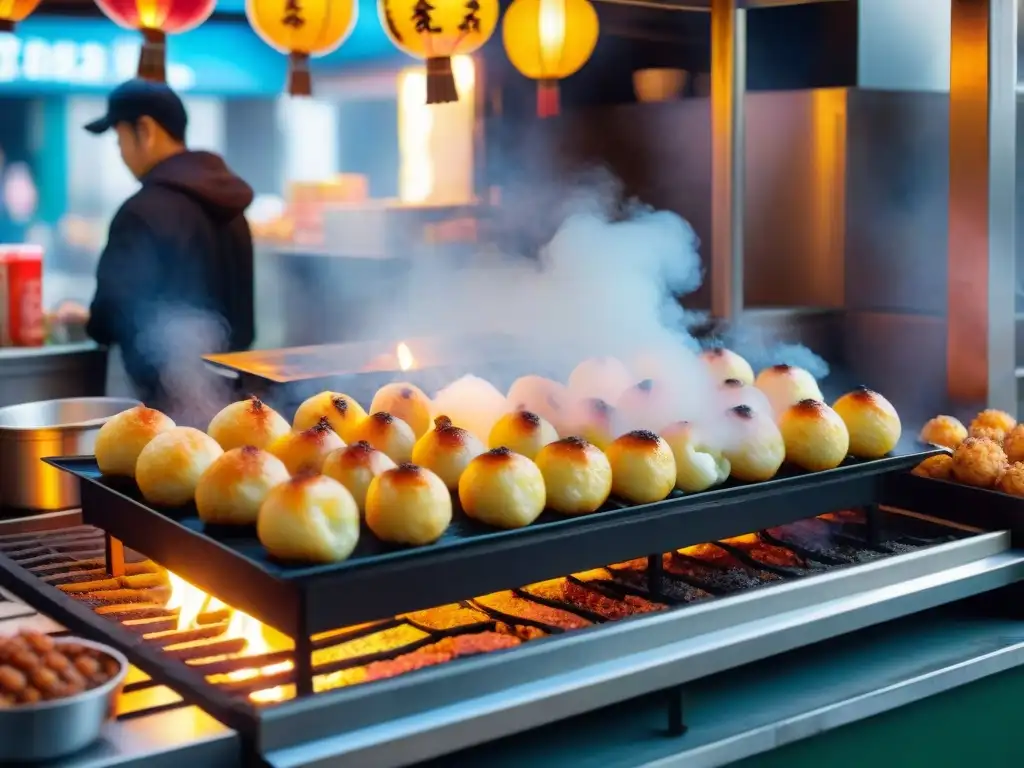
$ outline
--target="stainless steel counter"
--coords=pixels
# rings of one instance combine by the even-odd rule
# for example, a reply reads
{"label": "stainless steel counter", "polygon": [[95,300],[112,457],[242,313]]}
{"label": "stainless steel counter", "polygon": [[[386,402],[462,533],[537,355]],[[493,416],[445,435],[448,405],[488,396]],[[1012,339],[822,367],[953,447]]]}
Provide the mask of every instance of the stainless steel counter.
{"label": "stainless steel counter", "polygon": [[13,347],[0,349],[0,407],[25,402],[74,397],[100,396],[104,394],[107,365],[107,351],[90,341],[85,342],[29,348]]}
{"label": "stainless steel counter", "polygon": [[[687,687],[684,699],[687,734],[676,738],[667,735],[665,702],[655,694],[422,764],[423,768],[464,765],[510,768],[526,765],[542,768],[700,768],[727,765],[768,752],[1024,666],[1024,622],[986,616],[957,606],[911,617],[823,643],[784,656],[700,680]],[[937,762],[898,762],[897,754],[890,752],[890,760],[879,765],[941,764]],[[901,741],[934,739],[935,734],[901,734]],[[827,752],[819,757],[820,764],[831,764]],[[940,728],[941,724],[929,721],[928,728]],[[971,735],[962,731],[958,738],[969,739]]]}

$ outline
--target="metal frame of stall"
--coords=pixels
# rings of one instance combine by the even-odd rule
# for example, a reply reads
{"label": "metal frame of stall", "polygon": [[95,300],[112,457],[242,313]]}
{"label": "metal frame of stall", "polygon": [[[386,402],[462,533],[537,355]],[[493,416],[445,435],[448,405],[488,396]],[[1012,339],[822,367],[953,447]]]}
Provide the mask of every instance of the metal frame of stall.
{"label": "metal frame of stall", "polygon": [[[1015,352],[1015,208],[1017,60],[1020,0],[947,0],[950,4],[951,36],[949,112],[950,124],[947,321],[947,390],[952,401],[983,402],[1016,414],[1018,397]],[[733,321],[743,314],[745,131],[746,14],[748,10],[829,0],[685,0],[677,8],[711,11],[712,84],[711,99],[713,148],[711,273],[713,315]]]}

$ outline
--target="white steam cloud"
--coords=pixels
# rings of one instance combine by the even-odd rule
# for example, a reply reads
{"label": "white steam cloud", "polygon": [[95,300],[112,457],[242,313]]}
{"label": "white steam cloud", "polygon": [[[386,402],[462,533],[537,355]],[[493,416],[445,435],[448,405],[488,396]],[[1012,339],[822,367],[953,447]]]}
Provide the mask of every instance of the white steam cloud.
{"label": "white steam cloud", "polygon": [[[439,246],[434,254],[418,254],[403,274],[397,271],[387,292],[366,296],[370,307],[360,313],[362,335],[393,343],[414,337],[434,337],[451,340],[492,335],[514,339],[512,356],[485,343],[462,348],[463,364],[467,353],[472,357],[466,367],[504,392],[514,378],[534,373],[566,382],[570,371],[586,358],[612,356],[627,364],[635,382],[653,377],[663,388],[659,398],[665,424],[676,419],[699,420],[724,411],[722,394],[697,356],[701,346],[688,331],[700,317],[682,306],[679,299],[699,288],[704,278],[698,238],[688,223],[678,215],[622,200],[621,187],[609,174],[598,174],[567,190],[537,189],[531,206],[511,202],[498,213],[518,226],[510,228],[537,239],[546,222],[560,223],[549,241],[539,248],[483,245],[472,258],[455,265]],[[225,328],[217,318],[183,310],[164,315],[146,343],[162,363],[163,381],[184,423],[199,423],[234,397],[224,382],[203,371],[201,355],[223,348]],[[773,343],[762,333],[746,329],[709,343],[729,346],[748,358],[756,369],[781,362],[804,367],[820,378],[829,372],[826,363],[803,346]],[[465,380],[439,397],[445,404],[473,396],[474,379]],[[434,393],[452,384],[450,380],[425,380],[421,371],[416,381]],[[650,427],[646,424],[623,423],[622,428]]]}

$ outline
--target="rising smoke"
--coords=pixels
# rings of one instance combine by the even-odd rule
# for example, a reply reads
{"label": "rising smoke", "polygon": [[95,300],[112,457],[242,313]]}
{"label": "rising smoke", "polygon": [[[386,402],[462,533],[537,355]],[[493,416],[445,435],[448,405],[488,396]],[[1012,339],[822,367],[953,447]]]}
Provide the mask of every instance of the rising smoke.
{"label": "rising smoke", "polygon": [[[675,213],[656,210],[623,196],[621,185],[609,174],[589,172],[585,180],[555,194],[550,189],[534,198],[556,206],[542,214],[560,221],[553,237],[536,252],[484,247],[474,261],[456,268],[430,257],[415,260],[403,301],[378,301],[371,315],[376,335],[396,339],[412,335],[451,338],[508,333],[517,339],[515,359],[496,361],[483,354],[471,364],[475,373],[504,389],[513,378],[533,373],[563,380],[576,364],[589,357],[614,356],[633,368],[637,380],[652,376],[669,383],[673,396],[672,418],[694,419],[716,407],[718,391],[696,356],[702,346],[688,331],[702,317],[684,308],[685,296],[700,287],[704,276],[697,235],[689,224]],[[826,362],[802,346],[774,342],[766,333],[744,328],[705,342],[712,345],[726,343],[759,367],[780,363],[803,366],[819,378],[828,374]],[[538,223],[531,218],[522,227],[535,232]],[[513,215],[543,215],[527,208]],[[432,382],[437,390],[449,382]]]}
{"label": "rising smoke", "polygon": [[[515,339],[514,353],[498,361],[486,343],[466,366],[483,379],[495,383],[502,392],[518,375],[537,374],[565,381],[575,365],[588,357],[613,356],[630,366],[637,379],[655,378],[666,383],[671,393],[668,419],[696,419],[720,409],[720,393],[696,355],[702,346],[688,331],[702,316],[686,310],[681,301],[700,286],[704,275],[696,233],[682,217],[624,198],[621,185],[608,173],[591,171],[583,182],[534,192],[534,206],[503,206],[504,226],[533,234],[543,229],[538,219],[559,222],[551,239],[540,248],[483,242],[472,259],[457,264],[445,259],[442,247],[416,257],[404,272],[396,270],[390,290],[365,297],[369,304],[360,314],[366,336],[393,342],[411,337],[476,338],[498,335]],[[225,331],[222,320],[192,311],[166,312],[146,340],[154,358],[163,361],[163,385],[171,392],[183,423],[198,423],[234,397],[225,383],[203,371],[200,356],[222,345]],[[764,334],[746,328],[704,343],[726,344],[747,357],[757,368],[783,362],[804,367],[820,378],[829,372],[825,362],[802,346],[775,343]],[[441,395],[442,401],[472,397],[475,384],[470,379]],[[453,382],[444,379],[426,380],[417,379],[433,395]]]}

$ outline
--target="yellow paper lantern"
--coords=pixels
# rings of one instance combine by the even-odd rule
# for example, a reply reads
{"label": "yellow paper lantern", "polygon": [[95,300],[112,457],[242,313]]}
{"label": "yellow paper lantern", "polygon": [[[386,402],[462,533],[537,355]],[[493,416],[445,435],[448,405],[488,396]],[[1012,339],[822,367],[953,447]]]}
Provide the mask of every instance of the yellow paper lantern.
{"label": "yellow paper lantern", "polygon": [[503,43],[510,61],[524,76],[538,81],[538,116],[545,117],[557,114],[559,109],[558,82],[580,70],[593,54],[599,35],[599,23],[596,11],[588,0],[514,0],[505,13],[503,24]]}
{"label": "yellow paper lantern", "polygon": [[34,12],[42,0],[0,0],[0,32],[10,32],[14,31],[16,24]]}
{"label": "yellow paper lantern", "polygon": [[499,11],[497,0],[379,0],[379,11],[383,27],[396,47],[410,55],[425,60],[427,73],[426,100],[429,105],[457,101],[458,97],[451,61],[451,56],[472,54],[488,41],[497,26]]}
{"label": "yellow paper lantern", "polygon": [[312,90],[309,63],[310,56],[323,56],[335,50],[344,43],[355,27],[358,17],[358,0],[246,0],[246,12],[250,25],[267,44],[289,57],[288,92],[293,95],[311,95]]}

